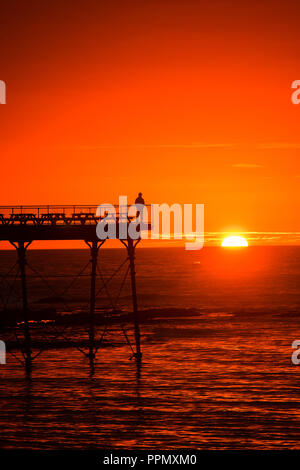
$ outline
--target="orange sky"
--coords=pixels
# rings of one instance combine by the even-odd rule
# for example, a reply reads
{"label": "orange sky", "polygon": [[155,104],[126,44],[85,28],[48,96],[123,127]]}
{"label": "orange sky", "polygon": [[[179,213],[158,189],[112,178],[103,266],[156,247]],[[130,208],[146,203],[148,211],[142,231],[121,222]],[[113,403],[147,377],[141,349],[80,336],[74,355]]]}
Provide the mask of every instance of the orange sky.
{"label": "orange sky", "polygon": [[7,84],[7,105],[0,105],[1,191],[0,204],[97,204],[117,201],[120,193],[133,199],[138,191],[143,191],[147,203],[205,203],[205,226],[208,231],[240,230],[247,231],[300,231],[300,222],[298,218],[300,173],[300,107],[291,103],[291,83],[300,77],[299,1],[175,1],[119,2],[79,1],[12,1],[1,4],[0,27],[0,78]]}

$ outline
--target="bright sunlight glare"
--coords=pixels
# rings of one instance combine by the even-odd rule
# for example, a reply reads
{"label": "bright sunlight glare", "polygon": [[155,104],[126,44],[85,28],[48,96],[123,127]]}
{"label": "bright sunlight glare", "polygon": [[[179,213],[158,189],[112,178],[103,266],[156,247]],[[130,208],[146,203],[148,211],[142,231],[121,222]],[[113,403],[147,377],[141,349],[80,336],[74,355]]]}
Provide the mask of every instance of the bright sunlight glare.
{"label": "bright sunlight glare", "polygon": [[238,236],[228,236],[230,237],[226,237],[222,242],[222,247],[246,247],[248,246],[248,242],[247,241],[244,237]]}

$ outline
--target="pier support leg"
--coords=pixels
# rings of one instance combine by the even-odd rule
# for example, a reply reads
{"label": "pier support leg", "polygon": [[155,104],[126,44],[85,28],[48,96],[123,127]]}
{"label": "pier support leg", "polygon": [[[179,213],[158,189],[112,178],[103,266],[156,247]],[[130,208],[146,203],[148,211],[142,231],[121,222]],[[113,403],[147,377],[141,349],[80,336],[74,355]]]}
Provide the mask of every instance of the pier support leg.
{"label": "pier support leg", "polygon": [[131,280],[132,297],[133,305],[134,327],[136,347],[136,351],[135,356],[137,362],[140,362],[142,358],[141,348],[140,341],[140,336],[139,317],[137,299],[135,269],[135,248],[134,241],[128,237],[127,246],[130,266]]}
{"label": "pier support leg", "polygon": [[23,311],[24,325],[24,353],[23,351],[25,362],[26,370],[29,374],[31,370],[32,361],[31,338],[29,324],[28,304],[27,291],[26,268],[26,250],[31,243],[29,242],[25,244],[24,241],[20,241],[16,243],[11,242],[17,250],[21,276],[22,296]]}
{"label": "pier support leg", "polygon": [[95,311],[96,289],[96,276],[98,253],[99,249],[102,244],[96,241],[88,242],[86,242],[90,249],[91,257],[91,274],[90,297],[90,301],[89,324],[89,360],[92,367],[95,357],[95,326],[94,315]]}

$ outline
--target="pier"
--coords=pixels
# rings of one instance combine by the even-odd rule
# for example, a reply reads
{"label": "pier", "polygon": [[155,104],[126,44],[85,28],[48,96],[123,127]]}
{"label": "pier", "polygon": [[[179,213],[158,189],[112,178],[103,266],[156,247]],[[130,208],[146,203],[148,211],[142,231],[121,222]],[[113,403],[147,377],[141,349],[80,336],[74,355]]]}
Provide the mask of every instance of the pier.
{"label": "pier", "polygon": [[[99,252],[104,243],[110,239],[98,239],[96,232],[96,225],[105,218],[116,224],[117,237],[122,245],[126,248],[128,267],[126,273],[130,272],[135,348],[132,355],[139,364],[142,358],[140,334],[140,327],[136,283],[135,260],[135,248],[142,238],[138,236],[135,240],[129,236],[119,239],[119,225],[126,223],[127,227],[137,217],[129,217],[126,210],[120,210],[117,205],[114,217],[107,213],[103,216],[97,215],[97,206],[91,205],[44,205],[42,206],[0,206],[0,241],[7,241],[15,248],[17,256],[18,272],[21,282],[21,289],[23,320],[23,340],[19,343],[26,371],[30,372],[33,359],[38,355],[33,355],[29,313],[27,278],[27,250],[35,241],[60,240],[81,240],[85,242],[90,251],[90,281],[88,351],[86,354],[92,367],[103,337],[96,341],[95,324],[96,292],[96,284]],[[125,338],[129,342],[126,332],[124,330]],[[141,226],[137,225],[137,233]],[[150,224],[146,228],[151,229]]]}

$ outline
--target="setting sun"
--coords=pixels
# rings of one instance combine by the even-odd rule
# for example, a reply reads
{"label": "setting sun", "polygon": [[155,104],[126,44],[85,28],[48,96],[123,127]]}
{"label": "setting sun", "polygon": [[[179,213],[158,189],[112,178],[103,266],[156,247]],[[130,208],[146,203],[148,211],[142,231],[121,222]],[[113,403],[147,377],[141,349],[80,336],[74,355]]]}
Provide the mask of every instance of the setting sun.
{"label": "setting sun", "polygon": [[248,246],[248,242],[247,241],[244,237],[238,236],[228,236],[230,237],[226,237],[222,242],[222,247],[246,247]]}

